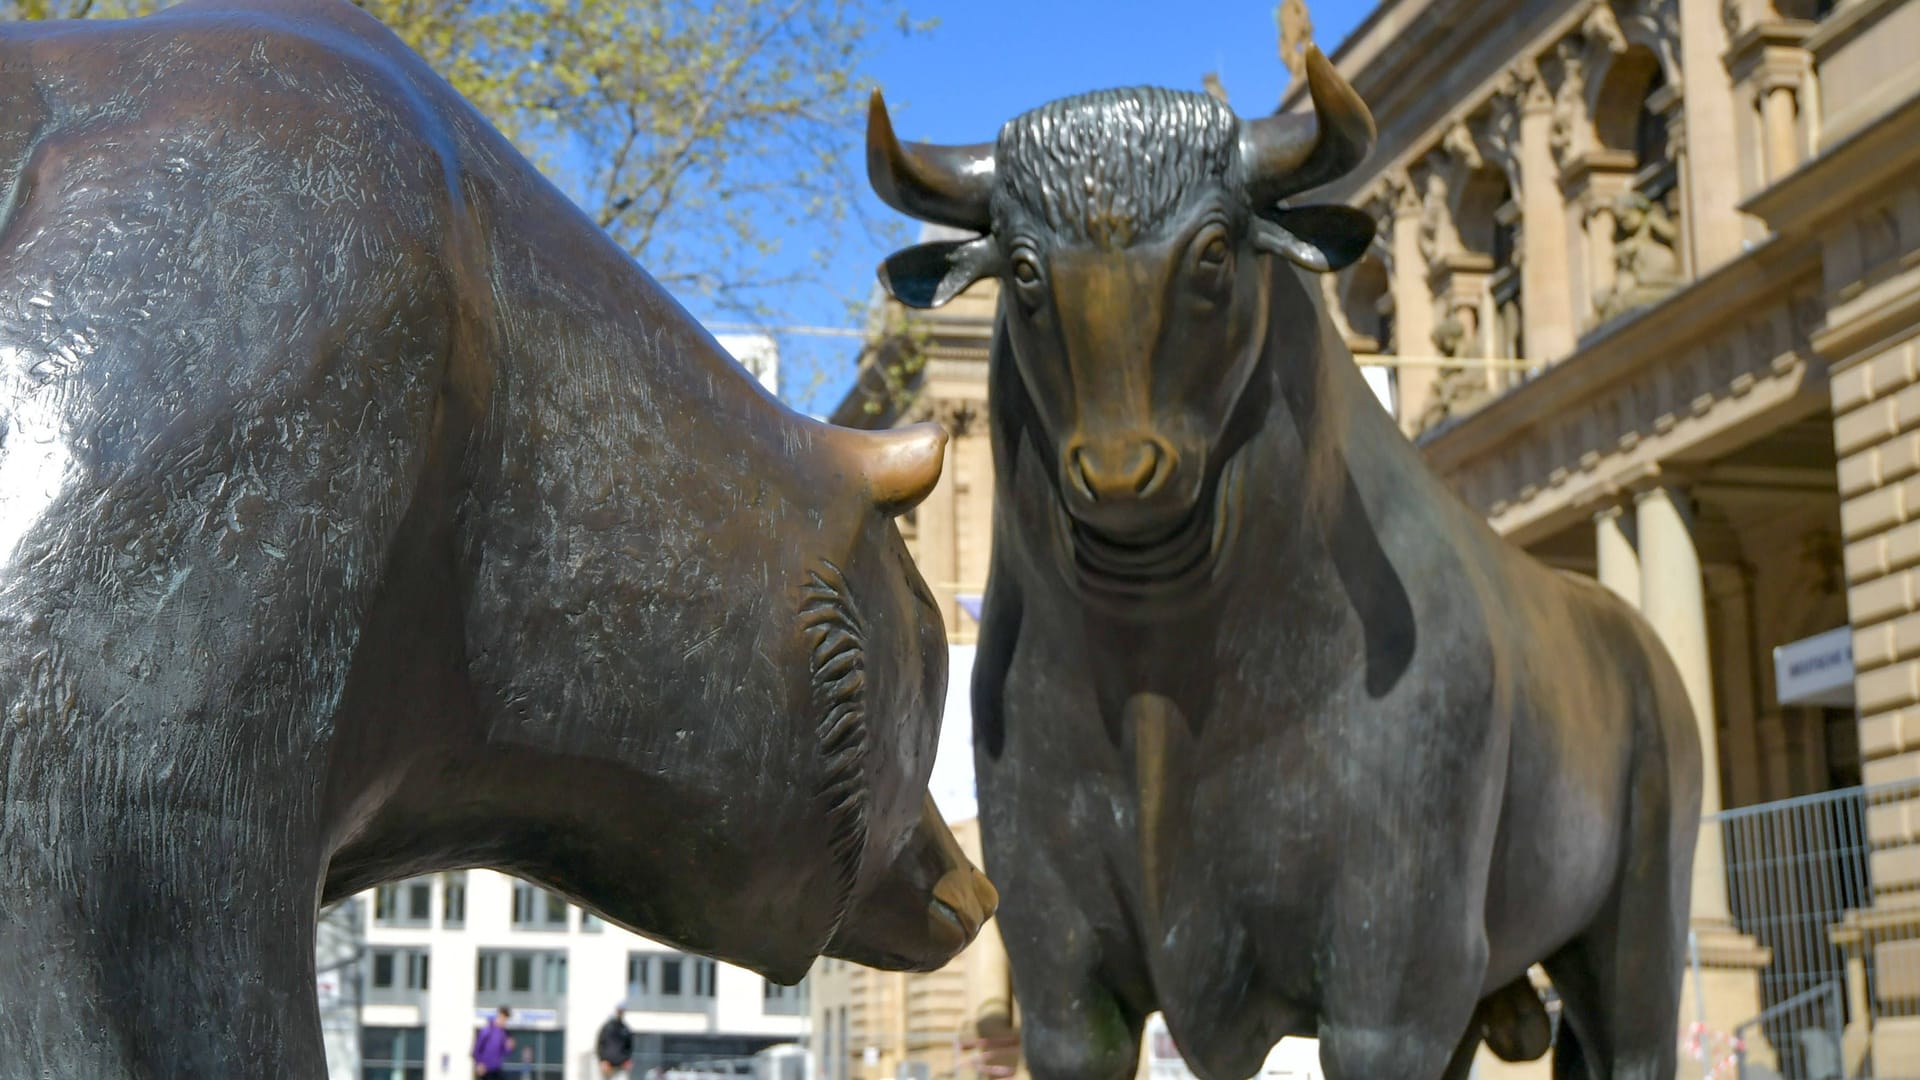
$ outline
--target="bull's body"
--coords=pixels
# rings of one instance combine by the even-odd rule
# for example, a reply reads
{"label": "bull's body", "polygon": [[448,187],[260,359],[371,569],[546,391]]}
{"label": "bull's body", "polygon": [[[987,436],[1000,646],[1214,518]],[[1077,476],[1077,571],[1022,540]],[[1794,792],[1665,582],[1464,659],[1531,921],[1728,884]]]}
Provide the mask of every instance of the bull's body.
{"label": "bull's body", "polygon": [[1008,896],[1000,917],[1024,1017],[1023,1045],[1037,1077],[1114,1080],[1131,1075],[1141,1019],[1158,1008],[1195,1071],[1211,1080],[1251,1076],[1281,1036],[1320,1035],[1330,1078],[1433,1080],[1466,1031],[1461,1071],[1482,1032],[1467,1030],[1476,1005],[1544,961],[1597,1062],[1623,1063],[1614,1077],[1671,1057],[1699,790],[1698,741],[1678,674],[1643,620],[1596,583],[1551,570],[1509,547],[1435,479],[1378,406],[1303,283],[1279,272],[1275,326],[1320,326],[1317,338],[1276,339],[1247,394],[1252,433],[1226,470],[1227,537],[1211,582],[1145,622],[1090,605],[1060,558],[1053,484],[1032,437],[1032,405],[995,356],[996,532],[975,683],[976,751],[988,870]]}
{"label": "bull's body", "polygon": [[322,1075],[312,980],[315,903],[412,872],[492,864],[542,881],[627,926],[794,981],[820,951],[899,966],[938,964],[960,947],[991,903],[923,804],[944,672],[941,631],[889,519],[937,477],[936,435],[864,443],[787,411],[759,390],[686,314],[392,35],[347,3],[287,0],[238,10],[195,4],[132,23],[8,26],[0,38],[0,837],[0,1072],[40,1077]]}
{"label": "bull's body", "polygon": [[1159,1008],[1182,1051],[1206,1080],[1248,1077],[1283,1035],[1317,1035],[1331,1080],[1458,1080],[1482,1039],[1507,1058],[1545,1053],[1551,1030],[1525,971],[1543,961],[1566,1004],[1557,1069],[1574,1078],[1585,1061],[1610,1078],[1670,1076],[1700,785],[1700,747],[1679,675],[1647,625],[1598,584],[1555,573],[1505,544],[1435,478],[1375,402],[1299,268],[1335,270],[1367,250],[1373,222],[1350,208],[1295,205],[1293,197],[1353,168],[1376,139],[1367,107],[1315,49],[1305,65],[1315,113],[1242,121],[1209,96],[1141,87],[1051,101],[1008,122],[993,144],[900,145],[878,99],[869,124],[869,172],[880,195],[902,211],[984,235],[920,245],[889,257],[881,278],[903,303],[931,307],[988,274],[1002,281],[989,373],[996,475],[995,534],[973,693],[985,855],[1010,896],[1003,918],[1029,1065],[1040,1080],[1123,1080],[1133,1074],[1142,1019]]}

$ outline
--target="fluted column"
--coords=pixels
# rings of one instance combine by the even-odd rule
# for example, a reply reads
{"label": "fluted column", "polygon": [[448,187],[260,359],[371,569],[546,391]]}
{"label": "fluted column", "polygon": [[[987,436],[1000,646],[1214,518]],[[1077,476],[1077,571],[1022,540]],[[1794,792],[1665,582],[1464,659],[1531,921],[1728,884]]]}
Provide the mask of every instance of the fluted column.
{"label": "fluted column", "polygon": [[[1641,610],[1674,659],[1692,707],[1702,749],[1702,814],[1711,816],[1722,809],[1719,779],[1717,727],[1703,573],[1695,542],[1693,506],[1687,496],[1668,486],[1656,486],[1637,498],[1636,519],[1641,577]],[[1692,909],[1697,919],[1726,920],[1729,916],[1722,846],[1718,828],[1701,830],[1694,863]]]}

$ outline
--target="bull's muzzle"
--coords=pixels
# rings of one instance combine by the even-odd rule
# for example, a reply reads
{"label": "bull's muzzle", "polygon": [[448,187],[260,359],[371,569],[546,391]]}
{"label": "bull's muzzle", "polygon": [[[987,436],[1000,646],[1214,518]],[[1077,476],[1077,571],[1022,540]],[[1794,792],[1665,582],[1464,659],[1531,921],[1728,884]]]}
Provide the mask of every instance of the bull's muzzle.
{"label": "bull's muzzle", "polygon": [[971,942],[997,908],[999,896],[996,889],[982,872],[971,865],[949,871],[934,888],[929,912],[933,935],[957,952]]}
{"label": "bull's muzzle", "polygon": [[998,892],[963,853],[929,796],[924,802],[922,815],[905,846],[852,908],[826,952],[832,956],[883,969],[925,971],[940,968],[972,941],[997,908]]}
{"label": "bull's muzzle", "polygon": [[1063,447],[1060,466],[1064,507],[1077,523],[1117,542],[1140,544],[1156,542],[1181,529],[1193,514],[1199,487],[1190,469],[1184,468],[1183,455],[1170,441],[1153,433],[1131,433],[1114,437],[1092,438],[1083,436],[1072,439]]}

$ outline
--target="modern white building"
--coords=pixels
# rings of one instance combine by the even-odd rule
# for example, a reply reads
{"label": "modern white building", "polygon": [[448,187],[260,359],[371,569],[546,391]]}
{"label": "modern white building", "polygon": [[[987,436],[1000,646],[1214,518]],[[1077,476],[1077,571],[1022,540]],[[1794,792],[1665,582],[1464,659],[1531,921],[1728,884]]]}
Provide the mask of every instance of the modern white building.
{"label": "modern white building", "polygon": [[770,335],[761,333],[723,333],[715,335],[715,340],[771,393],[777,396],[779,392],[779,353],[776,340]]}
{"label": "modern white building", "polygon": [[409,879],[367,892],[336,912],[335,924],[348,919],[356,947],[343,951],[337,924],[329,947],[334,959],[351,950],[358,960],[330,978],[323,961],[320,988],[323,1017],[357,1014],[357,1041],[329,1030],[328,1051],[332,1080],[431,1080],[472,1077],[471,1042],[480,1023],[502,1004],[514,1010],[509,1028],[516,1045],[507,1072],[517,1080],[581,1080],[598,1075],[594,1052],[598,1030],[618,1005],[635,1037],[634,1080],[657,1068],[664,1072],[745,1073],[757,1051],[800,1040],[806,1023],[805,987],[781,987],[752,972],[685,954],[608,925],[543,889],[493,871],[470,870]]}

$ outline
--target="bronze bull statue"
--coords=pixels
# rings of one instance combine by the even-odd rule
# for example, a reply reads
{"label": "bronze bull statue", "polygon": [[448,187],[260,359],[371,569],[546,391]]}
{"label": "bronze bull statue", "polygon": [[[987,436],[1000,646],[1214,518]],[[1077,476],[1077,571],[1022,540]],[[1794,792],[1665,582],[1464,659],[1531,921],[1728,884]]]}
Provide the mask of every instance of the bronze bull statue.
{"label": "bronze bull statue", "polygon": [[0,907],[0,1072],[58,1078],[323,1076],[313,959],[316,904],[404,875],[483,864],[526,876],[631,929],[792,982],[821,954],[892,967],[937,967],[964,946],[996,903],[925,798],[946,674],[942,623],[891,522],[936,483],[945,435],[932,428],[869,436],[808,421],[768,397],[675,302],[392,34],[342,0],[188,4],[136,22],[7,25],[0,41]]}
{"label": "bronze bull statue", "polygon": [[1699,740],[1678,673],[1648,625],[1595,582],[1554,572],[1507,545],[1436,479],[1376,402],[1319,304],[1315,277],[1359,257],[1373,229],[1357,211],[1287,202],[1362,161],[1376,136],[1365,106],[1317,51],[1307,63],[1315,114],[1242,121],[1209,96],[1150,89],[1097,93],[1055,102],[1009,121],[994,144],[900,145],[876,95],[867,141],[872,184],[899,211],[982,235],[908,249],[887,259],[881,277],[898,300],[929,307],[992,275],[1002,290],[988,373],[996,480],[993,549],[972,699],[987,867],[1009,897],[1002,914],[1029,1066],[1038,1080],[1122,1080],[1133,1075],[1143,1018],[1158,1008],[1193,1069],[1207,1080],[1252,1076],[1282,1036],[1315,1035],[1330,1080],[1463,1079],[1482,1039],[1508,1059],[1545,1054],[1552,1032],[1526,971],[1541,961],[1564,1002],[1556,1076],[1671,1077],[1701,782]]}

